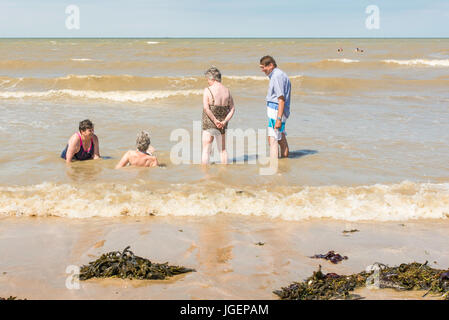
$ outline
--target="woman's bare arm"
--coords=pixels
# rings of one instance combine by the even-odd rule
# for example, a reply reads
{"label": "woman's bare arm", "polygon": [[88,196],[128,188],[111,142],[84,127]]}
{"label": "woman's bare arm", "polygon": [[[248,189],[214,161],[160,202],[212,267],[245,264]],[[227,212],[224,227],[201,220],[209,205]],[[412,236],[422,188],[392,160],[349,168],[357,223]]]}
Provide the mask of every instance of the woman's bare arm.
{"label": "woman's bare arm", "polygon": [[235,108],[233,99],[230,93],[229,94],[229,104],[231,109],[230,110],[226,117],[223,121],[223,125],[226,125],[233,116],[235,111]]}
{"label": "woman's bare arm", "polygon": [[93,159],[95,160],[96,159],[100,159],[101,157],[100,158],[99,147],[99,140],[97,136],[95,135],[93,135],[94,149],[94,155]]}
{"label": "woman's bare arm", "polygon": [[129,163],[129,153],[131,152],[127,151],[123,156],[120,161],[116,166],[115,169],[117,169],[121,168],[125,166]]}
{"label": "woman's bare arm", "polygon": [[[209,100],[209,91],[206,87],[204,90],[203,97],[203,108],[205,112],[207,115],[217,127],[220,127],[216,124],[220,124],[220,123],[213,114],[211,110],[210,111]],[[221,128],[221,125],[220,126]]]}
{"label": "woman's bare arm", "polygon": [[70,164],[75,154],[79,148],[80,147],[79,143],[79,139],[77,135],[75,133],[69,140],[66,155],[66,164]]}
{"label": "woman's bare arm", "polygon": [[157,158],[155,156],[151,156],[153,157],[150,157],[149,162],[147,166],[150,167],[154,167],[158,166],[158,163],[159,165]]}

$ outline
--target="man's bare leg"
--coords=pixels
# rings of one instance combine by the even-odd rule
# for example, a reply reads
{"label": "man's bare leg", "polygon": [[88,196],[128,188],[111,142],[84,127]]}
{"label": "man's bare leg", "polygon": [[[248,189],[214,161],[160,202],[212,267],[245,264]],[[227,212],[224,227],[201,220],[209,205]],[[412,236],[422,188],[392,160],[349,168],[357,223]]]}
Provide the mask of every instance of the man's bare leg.
{"label": "man's bare leg", "polygon": [[289,155],[289,149],[286,137],[284,133],[282,133],[282,137],[280,141],[279,140],[280,150],[281,158],[287,158]]}
{"label": "man's bare leg", "polygon": [[279,154],[279,145],[278,140],[277,140],[273,137],[269,136],[268,139],[270,147],[270,158],[278,158]]}

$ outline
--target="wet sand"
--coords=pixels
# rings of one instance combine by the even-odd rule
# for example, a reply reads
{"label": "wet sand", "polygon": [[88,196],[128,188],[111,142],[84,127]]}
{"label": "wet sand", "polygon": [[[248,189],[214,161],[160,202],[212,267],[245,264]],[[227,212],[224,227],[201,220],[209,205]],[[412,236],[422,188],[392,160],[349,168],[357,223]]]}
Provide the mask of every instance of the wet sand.
{"label": "wet sand", "polygon": [[[373,262],[381,262],[391,266],[403,263],[428,261],[430,266],[441,269],[449,269],[449,255],[447,249],[449,238],[449,220],[418,220],[402,222],[348,222],[320,219],[301,221],[288,221],[258,217],[220,214],[212,217],[144,217],[70,219],[55,217],[4,217],[0,218],[0,296],[35,299],[278,299],[272,291],[309,277],[321,264],[324,272],[335,272],[339,274],[348,274],[362,271]],[[111,279],[93,279],[80,282],[80,290],[70,290],[66,288],[67,273],[66,268],[71,265],[81,266],[99,257],[102,253],[124,249],[128,244],[135,254],[159,263],[168,262],[172,265],[179,265],[196,269],[195,273],[187,273],[164,281],[150,281]],[[398,292],[391,289],[370,289],[362,288],[354,292],[368,299],[421,299],[424,292]],[[311,255],[328,251],[333,250],[350,258],[336,265],[324,260],[310,259]],[[356,233],[343,234],[342,230],[359,229]],[[428,295],[426,299],[439,298]],[[259,241],[265,245],[256,245]]]}

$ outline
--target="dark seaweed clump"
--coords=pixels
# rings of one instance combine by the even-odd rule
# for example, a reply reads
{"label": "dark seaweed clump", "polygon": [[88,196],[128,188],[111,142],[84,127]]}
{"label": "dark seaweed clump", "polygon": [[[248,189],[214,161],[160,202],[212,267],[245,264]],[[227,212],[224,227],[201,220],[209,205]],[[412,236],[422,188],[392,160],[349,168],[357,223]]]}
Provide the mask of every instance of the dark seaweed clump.
{"label": "dark seaweed clump", "polygon": [[359,232],[359,230],[357,229],[353,229],[349,230],[345,230],[341,232],[344,234],[351,233]]}
{"label": "dark seaweed clump", "polygon": [[287,287],[272,292],[277,295],[283,300],[319,300],[342,299],[348,299],[352,297],[349,292],[362,285],[365,283],[367,277],[364,273],[347,276],[344,276],[333,273],[322,274],[321,267],[320,264],[318,271],[313,272],[313,275],[305,280],[306,281],[300,283],[296,282]]}
{"label": "dark seaweed clump", "polygon": [[[0,301],[15,300],[23,300],[21,299],[18,299],[18,298],[14,296],[11,296],[7,298],[0,297]],[[25,300],[27,299],[23,299],[24,300]]]}
{"label": "dark seaweed clump", "polygon": [[132,251],[130,251],[128,246],[122,251],[124,252],[115,251],[103,254],[100,258],[81,267],[79,276],[80,280],[85,280],[96,277],[97,278],[101,278],[112,277],[126,279],[156,279],[161,280],[179,274],[190,272],[194,272],[196,270],[178,266],[170,266],[166,263],[161,264],[153,263],[149,260],[135,255]]}
{"label": "dark seaweed clump", "polygon": [[334,264],[336,264],[341,261],[344,260],[348,259],[348,257],[346,256],[342,256],[339,254],[334,252],[334,251],[330,251],[325,254],[317,254],[309,258],[316,258],[328,260]]}
{"label": "dark seaweed clump", "polygon": [[[333,273],[323,274],[320,266],[318,270],[310,277],[303,282],[295,282],[289,286],[272,292],[284,300],[319,300],[342,299],[353,299],[358,297],[349,293],[359,287],[366,286],[375,271],[358,273],[347,276]],[[428,266],[427,263],[422,264],[414,262],[409,264],[402,264],[397,267],[391,267],[381,264],[377,264],[379,267],[378,287],[383,288],[393,288],[397,290],[426,290],[425,296],[430,293],[437,294],[441,294],[442,299],[449,300],[449,271],[435,269]]]}

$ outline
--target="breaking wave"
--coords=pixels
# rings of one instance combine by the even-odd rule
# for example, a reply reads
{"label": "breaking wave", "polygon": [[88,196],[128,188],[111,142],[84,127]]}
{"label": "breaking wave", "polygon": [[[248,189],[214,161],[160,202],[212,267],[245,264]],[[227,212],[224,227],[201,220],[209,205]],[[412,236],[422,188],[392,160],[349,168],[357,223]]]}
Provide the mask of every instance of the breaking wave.
{"label": "breaking wave", "polygon": [[81,90],[76,90],[65,89],[61,90],[53,90],[29,92],[21,91],[0,92],[0,98],[7,99],[42,98],[52,98],[65,97],[87,99],[91,99],[106,100],[118,102],[143,102],[151,100],[166,98],[176,96],[200,95],[204,92],[201,90],[169,90],[147,91],[103,91]]}
{"label": "breaking wave", "polygon": [[[0,77],[0,99],[46,98],[65,97],[72,98],[101,99],[122,102],[143,102],[149,100],[178,96],[201,95],[206,84],[203,77],[188,76],[184,77],[146,77],[127,75],[68,75],[63,77],[51,78],[34,78],[28,77],[22,78]],[[383,90],[402,89],[407,90],[411,88],[415,91],[425,91],[429,89],[449,88],[449,79],[444,78],[428,79],[424,80],[396,78],[384,79],[364,79],[349,77],[321,77],[297,75],[291,75],[292,86],[302,90],[316,92],[343,91],[349,93],[360,91],[373,92],[373,90]],[[267,77],[263,76],[243,75],[224,76],[223,83],[234,91],[239,89],[264,90],[265,87],[261,86],[261,81],[268,81]]]}
{"label": "breaking wave", "polygon": [[390,59],[386,60],[381,60],[386,63],[402,65],[409,66],[422,66],[443,67],[449,67],[449,59],[439,59],[441,60],[435,59],[430,60],[424,59],[419,59],[403,60],[399,60]]}
{"label": "breaking wave", "polygon": [[194,185],[173,185],[168,189],[157,189],[149,183],[144,181],[130,185],[113,183],[102,183],[86,186],[76,186],[68,184],[44,183],[30,186],[0,187],[0,215],[9,216],[54,216],[75,218],[134,216],[212,216],[218,214],[230,214],[262,216],[287,220],[301,220],[315,218],[326,218],[350,221],[372,220],[377,221],[401,221],[413,219],[447,219],[449,215],[449,183],[415,183],[407,181],[398,184],[388,185],[380,184],[353,187],[339,186],[316,186],[264,188],[252,189],[248,187],[244,189],[229,188],[213,189],[206,186]]}

